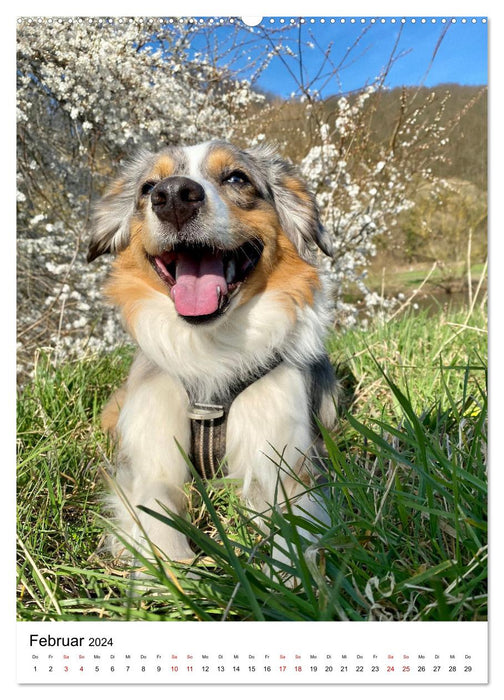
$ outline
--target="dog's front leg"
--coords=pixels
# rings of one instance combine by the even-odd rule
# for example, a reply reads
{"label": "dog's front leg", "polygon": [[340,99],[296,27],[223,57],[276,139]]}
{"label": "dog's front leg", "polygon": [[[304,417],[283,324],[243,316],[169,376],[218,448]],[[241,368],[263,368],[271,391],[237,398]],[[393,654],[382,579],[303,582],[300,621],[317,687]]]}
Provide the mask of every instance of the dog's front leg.
{"label": "dog's front leg", "polygon": [[[187,506],[184,485],[189,479],[189,470],[176,442],[187,452],[189,447],[190,429],[187,413],[187,396],[180,382],[155,368],[139,356],[133,366],[127,383],[125,400],[120,412],[117,429],[120,446],[118,467],[115,480],[116,489],[112,491],[110,501],[119,531],[145,554],[152,556],[153,547],[160,556],[173,560],[186,560],[194,556],[186,537],[160,520],[138,508],[142,506],[166,515],[164,508],[181,515]],[[117,555],[124,546],[116,539],[111,548]]]}
{"label": "dog's front leg", "polygon": [[[243,483],[242,497],[257,513],[267,513],[272,508],[286,509],[287,503],[294,514],[318,524],[328,523],[329,519],[324,500],[315,485],[320,475],[312,459],[314,442],[306,383],[302,373],[295,367],[282,364],[245,390],[234,402],[230,412],[227,435],[230,476],[240,478]],[[279,561],[290,563],[289,544],[279,535],[274,541],[273,557]],[[297,531],[308,541],[313,541],[311,534],[303,527]]]}

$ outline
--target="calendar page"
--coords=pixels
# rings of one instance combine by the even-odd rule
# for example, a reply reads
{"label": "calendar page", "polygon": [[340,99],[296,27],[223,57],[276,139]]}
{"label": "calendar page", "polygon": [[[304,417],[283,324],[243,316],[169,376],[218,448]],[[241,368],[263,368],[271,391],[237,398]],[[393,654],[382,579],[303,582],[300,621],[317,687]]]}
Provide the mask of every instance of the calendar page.
{"label": "calendar page", "polygon": [[484,685],[488,684],[487,413],[487,156],[488,20],[479,14],[397,16],[389,13],[315,16],[307,15],[109,16],[19,16],[16,20],[17,65],[17,545],[17,683],[21,689],[47,685]]}

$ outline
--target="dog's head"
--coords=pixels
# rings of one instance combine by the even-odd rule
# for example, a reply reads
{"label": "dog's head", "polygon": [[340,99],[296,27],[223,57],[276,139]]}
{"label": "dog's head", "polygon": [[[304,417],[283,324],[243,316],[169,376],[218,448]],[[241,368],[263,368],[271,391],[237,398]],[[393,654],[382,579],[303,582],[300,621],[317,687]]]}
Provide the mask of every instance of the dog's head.
{"label": "dog's head", "polygon": [[170,296],[179,316],[192,323],[209,322],[220,316],[232,306],[242,303],[267,285],[267,280],[279,265],[297,266],[308,260],[317,246],[327,254],[331,253],[329,238],[321,226],[315,201],[293,167],[267,148],[241,150],[225,142],[214,141],[186,148],[169,147],[156,154],[142,152],[126,168],[97,206],[92,222],[88,262],[105,253],[128,253],[131,259],[124,264],[131,270],[140,268],[150,285]]}

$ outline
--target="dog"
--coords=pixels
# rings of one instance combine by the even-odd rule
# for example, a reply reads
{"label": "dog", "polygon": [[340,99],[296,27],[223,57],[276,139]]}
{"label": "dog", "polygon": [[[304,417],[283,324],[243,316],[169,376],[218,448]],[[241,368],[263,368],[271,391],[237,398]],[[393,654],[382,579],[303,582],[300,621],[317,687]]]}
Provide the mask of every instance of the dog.
{"label": "dog", "polygon": [[[327,522],[327,512],[312,486],[319,477],[313,456],[320,423],[330,430],[336,424],[341,388],[323,345],[330,316],[330,292],[316,260],[324,254],[331,255],[331,241],[320,221],[316,201],[294,167],[266,146],[241,149],[221,140],[185,147],[166,147],[156,153],[143,150],[128,164],[97,205],[92,218],[88,262],[107,252],[115,256],[104,293],[117,308],[138,349],[125,385],[113,395],[103,411],[103,426],[118,437],[117,493],[111,492],[110,502],[117,528],[138,548],[153,551],[168,561],[191,561],[195,555],[184,535],[136,506],[162,512],[160,506],[181,515],[187,507],[184,486],[192,478],[185,455],[189,455],[203,477],[239,480],[241,498],[258,515],[285,504],[312,521]],[[119,557],[124,547],[116,537],[111,544],[111,552]]]}

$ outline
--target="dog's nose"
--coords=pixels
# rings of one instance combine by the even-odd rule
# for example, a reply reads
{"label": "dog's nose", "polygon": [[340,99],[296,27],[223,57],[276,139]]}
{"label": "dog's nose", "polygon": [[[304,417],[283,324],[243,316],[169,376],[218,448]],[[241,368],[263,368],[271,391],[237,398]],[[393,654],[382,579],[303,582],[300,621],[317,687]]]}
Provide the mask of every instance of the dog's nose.
{"label": "dog's nose", "polygon": [[200,184],[186,177],[174,176],[165,179],[156,184],[151,193],[151,201],[153,210],[160,220],[172,223],[178,231],[194,216],[205,201],[205,191]]}

